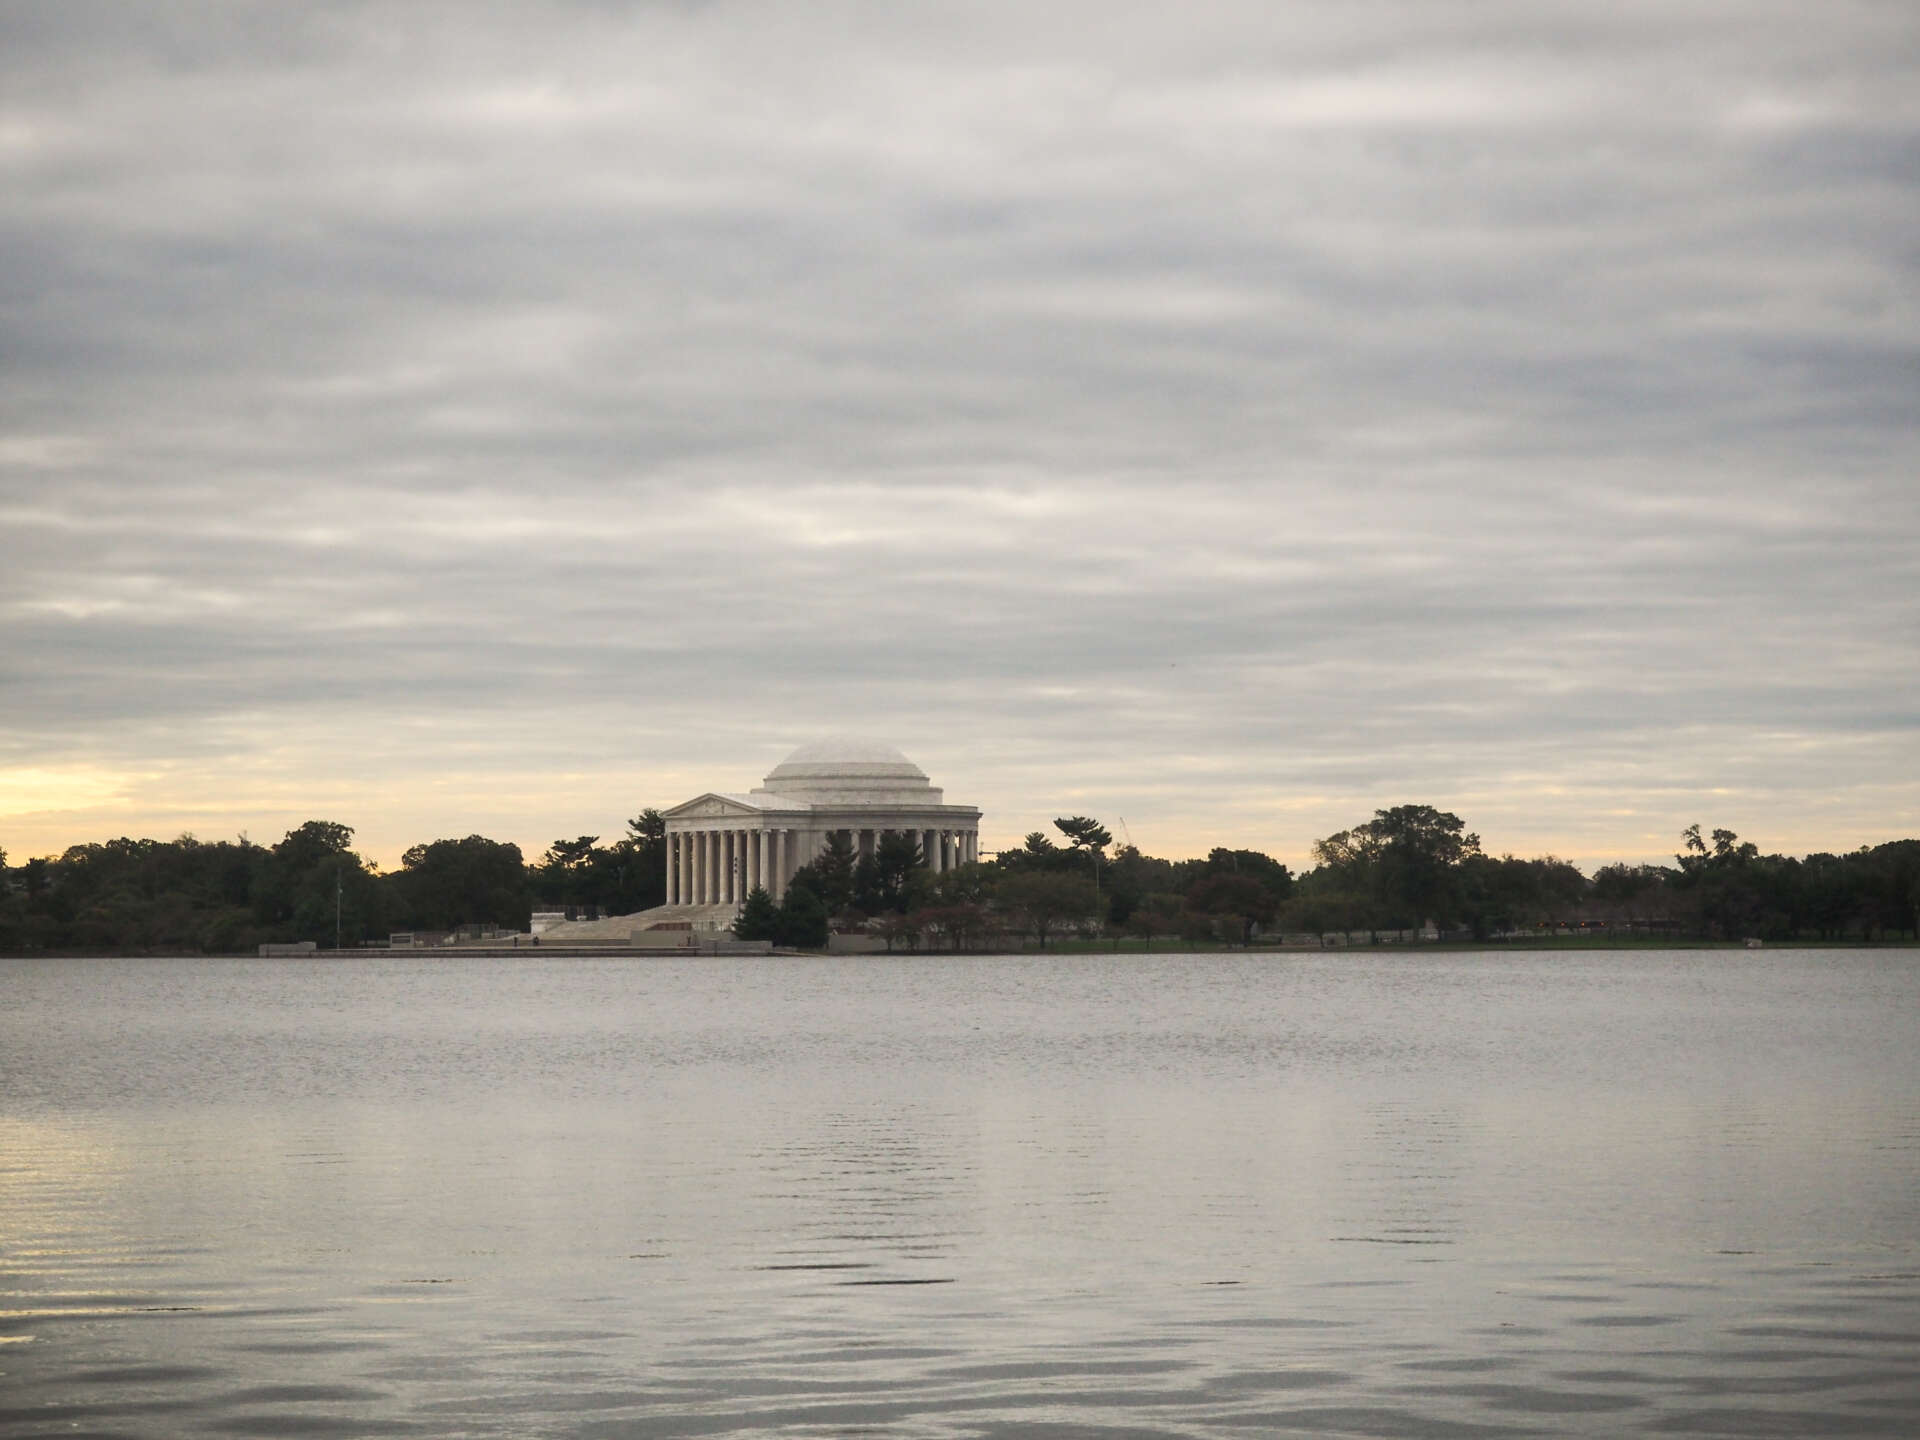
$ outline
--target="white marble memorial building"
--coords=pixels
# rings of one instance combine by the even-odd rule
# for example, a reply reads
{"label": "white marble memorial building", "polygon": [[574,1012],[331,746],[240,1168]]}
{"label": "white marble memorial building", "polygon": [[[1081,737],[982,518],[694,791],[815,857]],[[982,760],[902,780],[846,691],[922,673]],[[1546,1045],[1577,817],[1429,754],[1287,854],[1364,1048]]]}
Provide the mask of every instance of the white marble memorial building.
{"label": "white marble memorial building", "polygon": [[835,832],[847,835],[856,858],[871,853],[881,834],[900,831],[915,836],[930,867],[937,872],[978,859],[978,808],[944,804],[944,793],[898,749],[877,742],[840,739],[800,747],[774,768],[759,787],[745,794],[709,792],[665,811],[668,851],[667,901],[669,908],[737,904],[757,885],[779,901],[792,874],[822,851]]}

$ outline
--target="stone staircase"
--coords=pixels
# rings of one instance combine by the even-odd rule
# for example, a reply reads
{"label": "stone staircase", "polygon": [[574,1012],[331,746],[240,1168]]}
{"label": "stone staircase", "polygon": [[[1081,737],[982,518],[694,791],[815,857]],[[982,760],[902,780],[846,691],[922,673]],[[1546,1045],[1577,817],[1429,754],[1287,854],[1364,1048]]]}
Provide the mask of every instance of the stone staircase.
{"label": "stone staircase", "polygon": [[570,921],[557,924],[541,933],[541,944],[613,943],[630,944],[637,933],[671,927],[671,931],[691,931],[695,936],[710,937],[728,932],[741,907],[734,903],[702,906],[662,906],[631,914],[586,921]]}

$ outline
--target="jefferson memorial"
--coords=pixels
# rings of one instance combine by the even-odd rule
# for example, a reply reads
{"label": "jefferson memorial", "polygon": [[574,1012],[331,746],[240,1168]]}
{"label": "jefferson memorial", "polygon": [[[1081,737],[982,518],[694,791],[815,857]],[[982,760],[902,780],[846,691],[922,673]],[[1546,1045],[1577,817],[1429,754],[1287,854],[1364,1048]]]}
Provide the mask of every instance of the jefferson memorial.
{"label": "jefferson memorial", "polygon": [[898,749],[871,740],[835,739],[795,749],[748,793],[708,792],[667,810],[667,910],[739,905],[754,887],[764,888],[777,903],[795,871],[821,853],[835,833],[846,836],[856,860],[873,852],[880,836],[893,831],[914,837],[928,866],[937,873],[978,859],[979,808],[944,804],[944,793]]}

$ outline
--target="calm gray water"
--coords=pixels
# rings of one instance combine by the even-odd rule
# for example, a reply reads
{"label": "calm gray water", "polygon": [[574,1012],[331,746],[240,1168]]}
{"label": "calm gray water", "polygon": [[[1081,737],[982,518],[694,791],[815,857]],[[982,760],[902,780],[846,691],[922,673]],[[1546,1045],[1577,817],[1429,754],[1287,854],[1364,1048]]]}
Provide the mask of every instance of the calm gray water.
{"label": "calm gray water", "polygon": [[1920,954],[1770,951],[1511,955],[749,960],[0,961],[0,1432],[26,1436],[1192,1435],[1920,1435]]}

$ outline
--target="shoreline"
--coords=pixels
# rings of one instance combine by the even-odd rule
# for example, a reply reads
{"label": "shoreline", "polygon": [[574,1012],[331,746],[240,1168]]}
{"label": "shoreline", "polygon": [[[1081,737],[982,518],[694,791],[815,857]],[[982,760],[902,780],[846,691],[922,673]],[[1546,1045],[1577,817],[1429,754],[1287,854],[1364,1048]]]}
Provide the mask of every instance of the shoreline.
{"label": "shoreline", "polygon": [[[1061,941],[1045,947],[843,951],[780,949],[764,952],[634,946],[615,942],[559,944],[548,946],[446,946],[397,950],[380,947],[321,949],[303,954],[263,956],[253,952],[92,950],[2,952],[0,960],[55,959],[270,959],[294,963],[331,962],[404,956],[417,959],[538,958],[720,959],[868,958],[934,961],[956,958],[1043,958],[1052,956],[1131,955],[1263,955],[1267,956],[1394,955],[1411,959],[1428,955],[1629,952],[1689,950],[1749,951],[1743,941],[1688,939],[1637,940],[1548,937],[1540,940],[1327,946],[1317,947],[1269,945],[1234,946],[1176,941]],[[1869,941],[1857,940],[1800,940],[1768,942],[1756,951],[1845,950],[1920,950],[1920,941],[1909,939]]]}

